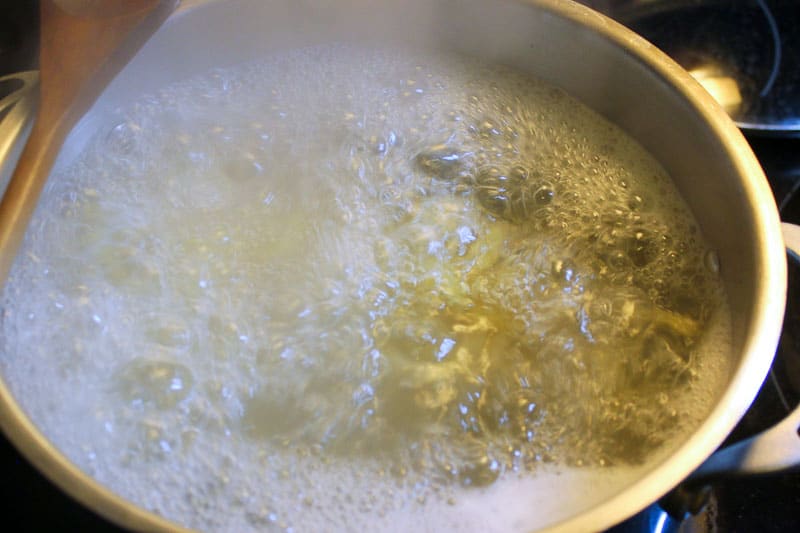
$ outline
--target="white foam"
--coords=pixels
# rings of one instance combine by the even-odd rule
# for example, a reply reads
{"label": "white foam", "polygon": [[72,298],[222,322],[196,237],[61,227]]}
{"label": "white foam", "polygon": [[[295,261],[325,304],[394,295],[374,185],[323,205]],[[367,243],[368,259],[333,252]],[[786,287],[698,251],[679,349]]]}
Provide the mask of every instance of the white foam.
{"label": "white foam", "polygon": [[[729,324],[715,272],[704,267],[708,251],[663,169],[628,137],[557,90],[501,68],[443,55],[330,47],[303,50],[190,80],[131,104],[70,169],[50,181],[4,293],[0,365],[13,393],[43,432],[80,467],[135,503],[183,524],[203,530],[242,531],[272,527],[299,530],[521,530],[546,525],[608,498],[648,469],[703,417],[726,380]],[[496,394],[537,392],[524,407],[524,429],[508,429],[501,412],[472,421],[487,368],[515,382]],[[669,329],[653,350],[650,366],[638,356],[645,332]],[[627,372],[650,380],[629,393]],[[413,378],[413,386],[395,388],[386,376]],[[675,335],[697,345],[678,347]],[[402,336],[401,349],[385,341]],[[420,431],[419,416],[432,418]],[[694,328],[705,322],[703,339]]]}

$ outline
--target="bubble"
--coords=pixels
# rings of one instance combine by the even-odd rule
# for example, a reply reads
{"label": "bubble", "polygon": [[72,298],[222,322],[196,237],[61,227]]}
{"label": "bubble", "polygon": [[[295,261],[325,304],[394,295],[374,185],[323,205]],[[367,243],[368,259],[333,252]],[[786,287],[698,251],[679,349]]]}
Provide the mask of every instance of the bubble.
{"label": "bubble", "polygon": [[107,139],[111,148],[124,155],[134,154],[139,142],[138,137],[141,131],[141,126],[133,122],[123,122],[113,127],[108,134]]}
{"label": "bubble", "polygon": [[544,206],[549,204],[552,202],[555,195],[555,191],[553,190],[552,186],[548,185],[544,185],[539,187],[534,194],[534,199],[537,205]]}
{"label": "bubble", "polygon": [[[197,530],[297,529],[455,529],[439,522],[453,504],[455,515],[481,486],[503,490],[511,477],[527,484],[549,467],[577,467],[636,467],[703,417],[714,390],[697,393],[696,383],[728,374],[704,369],[709,357],[699,348],[721,298],[717,277],[708,271],[705,243],[665,175],[640,147],[561,92],[503,68],[454,57],[407,57],[397,52],[323,47],[284,53],[209,81],[189,81],[120,113],[119,125],[68,175],[52,177],[53,197],[43,197],[43,245],[28,244],[21,281],[7,289],[3,328],[5,344],[32,348],[7,358],[19,376],[49,376],[48,394],[19,394],[19,398],[48,398],[31,411],[55,428],[59,419],[75,423],[56,437],[74,460],[119,483],[112,490]],[[516,503],[499,501],[504,516]],[[42,327],[66,320],[63,328]]]}
{"label": "bubble", "polygon": [[173,408],[189,394],[193,385],[193,377],[191,371],[184,365],[163,360],[142,358],[138,358],[119,370],[116,376],[116,386],[123,398],[131,404],[142,405],[151,405],[161,409]]}
{"label": "bubble", "polygon": [[561,260],[560,259],[553,262],[552,269],[553,276],[559,281],[572,282],[576,275],[576,264],[570,259]]}
{"label": "bubble", "polygon": [[478,131],[481,136],[486,137],[498,136],[502,135],[502,128],[496,122],[491,119],[485,119],[479,123],[475,129]]}
{"label": "bubble", "polygon": [[632,195],[629,199],[627,204],[628,208],[634,211],[640,211],[644,209],[645,203],[643,198],[639,195]]}
{"label": "bubble", "polygon": [[183,349],[188,348],[191,344],[193,336],[191,329],[182,321],[170,315],[165,316],[157,314],[147,320],[147,325],[144,332],[146,337],[150,340],[162,346],[170,348]]}
{"label": "bubble", "polygon": [[658,250],[655,238],[646,230],[642,228],[636,228],[632,233],[627,242],[627,254],[634,266],[641,268],[646,266],[658,258]]}
{"label": "bubble", "polygon": [[458,177],[465,165],[465,154],[453,148],[443,144],[437,144],[419,153],[415,159],[417,164],[423,172],[430,175],[435,178],[443,180],[452,180]]}
{"label": "bubble", "polygon": [[718,274],[720,271],[720,263],[718,255],[715,250],[710,250],[705,253],[704,259],[704,263],[705,267],[710,273],[714,274]]}

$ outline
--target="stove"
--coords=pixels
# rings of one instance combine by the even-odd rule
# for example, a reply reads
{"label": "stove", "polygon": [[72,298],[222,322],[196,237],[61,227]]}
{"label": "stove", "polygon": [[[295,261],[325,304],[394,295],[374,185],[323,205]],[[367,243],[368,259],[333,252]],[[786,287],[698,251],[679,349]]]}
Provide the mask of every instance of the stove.
{"label": "stove", "polygon": [[[607,14],[643,35],[675,58],[716,96],[742,128],[767,175],[783,220],[800,224],[800,9],[796,0],[587,0],[581,2]],[[635,532],[777,532],[800,531],[800,472],[727,480],[711,488],[710,502],[699,515],[682,521],[674,520],[656,504],[609,531],[614,533]],[[119,532],[118,528],[71,500],[28,464],[2,435],[0,435],[0,465],[6,482],[0,485],[0,508],[7,531],[56,531]],[[776,423],[800,402],[800,261],[789,260],[789,295],[781,342],[772,368],[751,408],[727,440],[726,444],[741,440]],[[0,7],[0,75],[36,68],[38,1],[29,0],[3,3]]]}

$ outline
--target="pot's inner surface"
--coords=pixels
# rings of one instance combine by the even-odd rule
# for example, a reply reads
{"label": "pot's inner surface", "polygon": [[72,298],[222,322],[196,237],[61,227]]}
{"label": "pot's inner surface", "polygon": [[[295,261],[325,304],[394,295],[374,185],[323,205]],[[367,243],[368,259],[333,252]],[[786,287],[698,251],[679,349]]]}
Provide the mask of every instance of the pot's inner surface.
{"label": "pot's inner surface", "polygon": [[[631,139],[562,92],[510,70],[448,54],[329,46],[280,53],[260,63],[207,74],[140,100],[118,112],[119,124],[97,133],[82,157],[51,180],[5,293],[3,362],[6,379],[38,426],[77,464],[127,499],[192,528],[243,531],[274,522],[298,529],[377,527],[438,523],[445,529],[510,530],[542,526],[608,498],[703,419],[723,386],[731,332],[716,258],[662,167]],[[560,498],[538,496],[555,513],[532,513],[528,499],[507,500],[507,491],[553,482],[550,471],[611,479],[565,508]],[[489,513],[463,514],[479,496]],[[574,480],[573,494],[590,482]]]}
{"label": "pot's inner surface", "polygon": [[[730,325],[748,323],[742,304],[753,282],[734,284],[730,317],[719,267],[732,250],[718,235],[718,214],[702,214],[699,227],[680,195],[689,184],[680,163],[670,170],[679,186],[636,141],[558,89],[520,73],[520,57],[500,52],[527,47],[528,35],[508,19],[510,36],[483,48],[463,36],[454,52],[451,38],[477,19],[432,15],[436,31],[418,42],[401,30],[413,27],[402,9],[365,30],[372,45],[354,44],[352,13],[335,10],[319,20],[289,10],[260,13],[275,31],[237,26],[239,42],[200,55],[183,40],[237,12],[210,7],[194,22],[189,14],[163,33],[125,73],[74,134],[49,185],[5,292],[2,361],[5,379],[35,423],[78,466],[139,506],[198,529],[343,528],[532,529],[570,518],[615,495],[682,444],[708,414],[725,388],[733,364]],[[374,46],[382,27],[416,49]],[[243,43],[248,65],[208,72],[206,67],[230,64]],[[155,57],[177,69],[161,77]],[[549,15],[539,13],[533,28],[546,29]],[[490,16],[475,34],[495,27]],[[561,81],[581,79],[577,70]],[[173,86],[167,80],[194,76]],[[702,235],[710,227],[713,246]]]}

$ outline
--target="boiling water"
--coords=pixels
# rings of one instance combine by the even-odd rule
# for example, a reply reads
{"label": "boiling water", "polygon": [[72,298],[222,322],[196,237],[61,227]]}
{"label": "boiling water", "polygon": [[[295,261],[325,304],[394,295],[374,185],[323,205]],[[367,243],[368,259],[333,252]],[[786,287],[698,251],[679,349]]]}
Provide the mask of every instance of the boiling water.
{"label": "boiling water", "polygon": [[457,57],[336,47],[299,51],[177,84],[119,111],[115,126],[100,133],[79,159],[49,183],[3,297],[2,367],[9,385],[38,427],[79,466],[123,496],[182,524],[206,530],[372,528],[522,529],[547,523],[607,498],[664,453],[706,414],[726,376],[729,325],[715,259],[664,171],[640,146],[562,92],[517,73]]}

